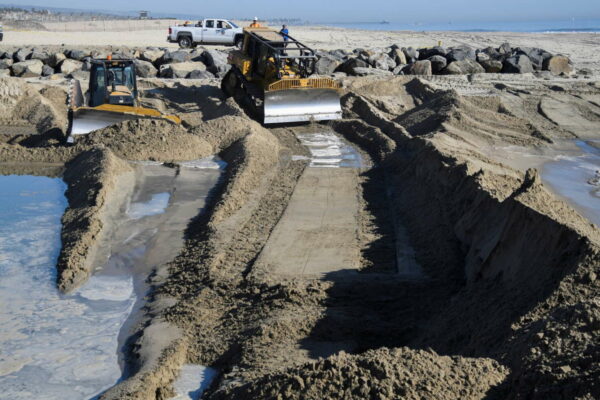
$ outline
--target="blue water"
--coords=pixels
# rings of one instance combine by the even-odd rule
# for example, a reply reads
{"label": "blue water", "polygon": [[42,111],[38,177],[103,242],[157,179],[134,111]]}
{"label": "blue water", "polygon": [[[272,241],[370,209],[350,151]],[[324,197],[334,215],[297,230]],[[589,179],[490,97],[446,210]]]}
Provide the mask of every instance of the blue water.
{"label": "blue water", "polygon": [[578,20],[564,19],[566,20],[530,21],[486,22],[459,22],[431,23],[405,23],[391,22],[387,24],[383,24],[379,22],[369,23],[325,23],[320,25],[339,27],[350,29],[355,29],[385,31],[448,31],[471,32],[531,32],[540,33],[563,32],[600,32],[600,19]]}
{"label": "blue water", "polygon": [[95,277],[73,294],[63,295],[56,288],[56,262],[60,249],[61,218],[67,205],[64,195],[67,186],[60,179],[35,176],[0,176],[0,399],[84,399],[89,398],[111,386],[121,377],[121,371],[118,362],[118,334],[134,303],[132,279],[111,280]]}

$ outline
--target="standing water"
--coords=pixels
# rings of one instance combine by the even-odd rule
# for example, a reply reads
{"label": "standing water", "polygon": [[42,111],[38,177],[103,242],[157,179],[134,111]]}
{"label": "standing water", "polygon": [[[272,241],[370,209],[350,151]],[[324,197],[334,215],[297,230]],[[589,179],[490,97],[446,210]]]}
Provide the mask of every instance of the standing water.
{"label": "standing water", "polygon": [[158,165],[139,166],[141,173],[131,202],[123,208],[118,226],[111,236],[105,257],[87,283],[70,295],[61,294],[56,288],[56,262],[60,249],[61,218],[67,203],[64,197],[65,185],[60,179],[29,176],[0,176],[0,357],[0,399],[90,399],[112,386],[121,378],[124,364],[120,350],[128,333],[126,327],[132,311],[140,307],[140,300],[147,289],[144,280],[153,268],[175,256],[183,243],[185,229],[190,219],[197,215],[204,206],[210,191],[219,180],[222,165],[212,162],[200,162],[178,170]]}

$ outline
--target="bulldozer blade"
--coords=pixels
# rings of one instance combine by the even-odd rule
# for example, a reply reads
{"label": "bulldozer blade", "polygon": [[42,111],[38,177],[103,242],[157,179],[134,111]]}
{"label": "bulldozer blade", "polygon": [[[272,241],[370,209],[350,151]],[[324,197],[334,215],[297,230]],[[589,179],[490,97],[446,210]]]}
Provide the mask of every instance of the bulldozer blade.
{"label": "bulldozer blade", "polygon": [[128,114],[90,109],[81,109],[77,110],[73,110],[70,114],[69,129],[69,135],[85,135],[93,131],[107,127],[118,123],[124,121],[140,118],[139,116]]}
{"label": "bulldozer blade", "polygon": [[342,113],[339,95],[336,90],[328,89],[289,89],[270,92],[265,92],[264,105],[264,124],[285,123],[342,119]]}

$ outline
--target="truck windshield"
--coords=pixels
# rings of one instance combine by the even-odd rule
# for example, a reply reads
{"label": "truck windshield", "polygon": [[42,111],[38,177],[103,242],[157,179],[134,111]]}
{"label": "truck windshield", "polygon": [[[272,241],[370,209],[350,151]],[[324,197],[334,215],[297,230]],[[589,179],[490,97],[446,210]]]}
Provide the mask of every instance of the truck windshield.
{"label": "truck windshield", "polygon": [[229,24],[234,28],[238,28],[238,24],[237,26],[234,22],[228,21]]}

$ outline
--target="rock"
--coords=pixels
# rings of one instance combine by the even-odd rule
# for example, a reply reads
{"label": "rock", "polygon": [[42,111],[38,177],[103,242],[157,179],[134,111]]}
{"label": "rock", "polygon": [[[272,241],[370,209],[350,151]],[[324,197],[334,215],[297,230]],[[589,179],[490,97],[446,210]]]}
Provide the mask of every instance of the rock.
{"label": "rock", "polygon": [[596,273],[590,270],[588,274],[586,274],[586,282],[589,283],[593,283],[596,281],[597,277]]}
{"label": "rock", "polygon": [[444,57],[447,55],[448,51],[443,47],[439,46],[436,46],[432,48],[419,49],[419,59],[421,60],[425,60],[429,59],[434,56],[440,56]]}
{"label": "rock", "polygon": [[497,50],[500,55],[508,55],[512,54],[512,49],[511,45],[507,42],[505,42]]}
{"label": "rock", "polygon": [[138,60],[134,60],[136,72],[139,77],[146,78],[153,78],[157,76],[158,71],[151,62],[142,60]]}
{"label": "rock", "polygon": [[484,68],[485,72],[490,73],[499,73],[501,72],[503,68],[503,64],[501,61],[492,59],[488,59],[480,62],[480,65]]}
{"label": "rock", "polygon": [[488,61],[491,59],[489,55],[485,53],[482,52],[478,52],[476,55],[476,61],[480,63],[484,61]]}
{"label": "rock", "polygon": [[383,70],[388,70],[386,71],[392,70],[396,67],[396,63],[388,54],[384,53],[379,53],[369,58],[369,63],[375,68]]}
{"label": "rock", "polygon": [[359,76],[383,76],[392,75],[391,71],[374,68],[362,67],[355,67],[352,73],[352,75]]}
{"label": "rock", "polygon": [[434,55],[430,57],[429,56],[428,60],[431,64],[432,73],[435,74],[440,73],[447,66],[447,62],[446,58],[440,55]]}
{"label": "rock", "polygon": [[465,60],[451,62],[442,72],[443,74],[454,75],[464,75],[469,74],[484,73],[485,69],[479,64],[475,61],[470,59],[463,59]]}
{"label": "rock", "polygon": [[153,63],[160,59],[164,56],[165,52],[161,50],[157,49],[147,49],[141,53],[140,58],[141,60]]}
{"label": "rock", "polygon": [[0,69],[9,69],[13,64],[14,63],[12,59],[7,58],[5,59],[0,59]]}
{"label": "rock", "polygon": [[13,55],[11,52],[0,51],[0,59],[6,59],[10,58],[12,61]]}
{"label": "rock", "polygon": [[216,77],[213,74],[208,71],[205,71],[195,70],[191,72],[190,72],[187,77],[189,79],[212,79]]}
{"label": "rock", "polygon": [[82,67],[82,71],[86,71],[87,72],[91,71],[92,63],[92,58],[90,57],[85,57],[82,62],[83,63]]}
{"label": "rock", "polygon": [[573,68],[569,59],[569,58],[563,55],[557,55],[546,59],[543,63],[543,70],[549,71],[555,75],[562,75],[560,74],[568,75],[573,72]]}
{"label": "rock", "polygon": [[449,63],[456,61],[462,61],[466,59],[476,60],[476,54],[475,50],[467,46],[463,46],[459,47],[453,48],[447,52],[446,58]]}
{"label": "rock", "polygon": [[228,54],[217,50],[210,49],[203,51],[201,57],[201,61],[205,64],[207,68],[211,73],[219,75],[223,75],[228,72],[231,67],[228,63]]}
{"label": "rock", "polygon": [[405,64],[400,64],[392,71],[394,75],[404,75],[404,69],[408,66]]}
{"label": "rock", "polygon": [[492,47],[487,47],[479,52],[480,54],[484,54],[488,56],[489,56],[490,59],[498,60],[502,60],[504,56],[500,54],[497,49],[496,49]]}
{"label": "rock", "polygon": [[333,77],[337,79],[341,79],[346,77],[349,75],[343,72],[334,72],[332,75]]}
{"label": "rock", "polygon": [[206,67],[204,63],[200,62],[193,62],[185,62],[169,64],[165,64],[161,65],[159,72],[160,77],[169,78],[185,78],[193,71],[206,71]]}
{"label": "rock", "polygon": [[12,65],[12,71],[15,76],[24,77],[39,77],[42,73],[42,69],[44,64],[39,60],[25,60],[27,61],[18,62]]}
{"label": "rock", "polygon": [[412,75],[420,75],[431,76],[432,74],[432,65],[430,61],[428,60],[422,60],[416,62],[412,64],[408,67],[408,73]]}
{"label": "rock", "polygon": [[390,53],[390,57],[395,61],[397,65],[406,65],[408,62],[405,54],[402,50],[398,48],[394,48]]}
{"label": "rock", "polygon": [[11,75],[11,71],[8,69],[0,69],[0,78],[6,77],[10,77]]}
{"label": "rock", "polygon": [[504,62],[503,65],[502,73],[515,73],[520,74],[527,73],[531,73],[534,71],[533,66],[529,58],[525,55],[518,55],[507,58]]}
{"label": "rock", "polygon": [[520,54],[528,56],[535,70],[542,70],[544,62],[548,59],[552,57],[552,54],[542,49],[538,48],[528,48],[520,47],[515,50],[515,52],[518,56]]}
{"label": "rock", "polygon": [[89,79],[89,73],[81,70],[76,70],[70,73],[71,74],[65,75],[69,78],[71,78],[76,79],[82,81],[88,79]]}
{"label": "rock", "polygon": [[349,75],[353,75],[355,67],[356,68],[368,68],[368,66],[367,62],[357,58],[349,58],[337,68],[337,71],[346,73]]}
{"label": "rock", "polygon": [[168,51],[163,55],[162,60],[162,64],[172,64],[189,62],[191,59],[190,55],[187,51],[181,50],[175,51]]}
{"label": "rock", "polygon": [[41,61],[45,64],[48,62],[50,55],[45,51],[37,49],[34,49],[30,56],[30,59],[36,59]]}
{"label": "rock", "polygon": [[323,55],[315,64],[315,73],[319,75],[330,75],[334,73],[334,72],[341,64],[339,60],[333,57],[328,55]]}
{"label": "rock", "polygon": [[41,76],[49,76],[54,74],[54,69],[48,65],[43,65],[42,70]]}
{"label": "rock", "polygon": [[66,56],[62,53],[54,53],[49,56],[48,63],[47,61],[48,65],[54,68],[58,67],[66,58]]}
{"label": "rock", "polygon": [[31,51],[27,49],[18,49],[13,55],[13,60],[18,63],[18,62],[22,62],[27,60],[29,57],[31,53]]}
{"label": "rock", "polygon": [[341,62],[347,58],[348,54],[346,51],[339,49],[328,52],[330,53],[328,54],[335,59]]}
{"label": "rock", "polygon": [[116,60],[130,60],[135,59],[135,55],[134,54],[131,50],[127,49],[122,49],[116,51],[112,53],[112,58]]}
{"label": "rock", "polygon": [[90,56],[90,52],[87,52],[82,50],[72,49],[73,50],[68,50],[66,53],[67,57],[73,60],[81,61],[82,60],[86,57]]}
{"label": "rock", "polygon": [[66,75],[68,75],[75,71],[81,70],[83,66],[83,64],[81,61],[77,61],[72,59],[65,59],[60,65],[60,72]]}
{"label": "rock", "polygon": [[407,47],[409,48],[402,48],[402,50],[408,63],[412,63],[418,60],[419,56],[419,52],[413,48],[411,47]]}

